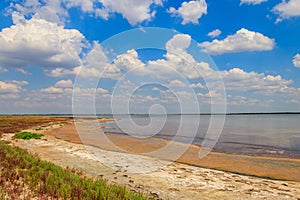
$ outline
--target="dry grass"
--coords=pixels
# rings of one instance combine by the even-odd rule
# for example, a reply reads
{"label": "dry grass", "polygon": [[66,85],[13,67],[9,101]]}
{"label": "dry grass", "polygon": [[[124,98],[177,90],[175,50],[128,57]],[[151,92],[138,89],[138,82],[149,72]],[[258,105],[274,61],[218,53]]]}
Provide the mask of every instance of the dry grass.
{"label": "dry grass", "polygon": [[0,134],[3,133],[13,133],[22,131],[22,130],[41,125],[47,124],[51,122],[65,122],[69,120],[71,120],[71,118],[53,117],[33,116],[0,116]]}

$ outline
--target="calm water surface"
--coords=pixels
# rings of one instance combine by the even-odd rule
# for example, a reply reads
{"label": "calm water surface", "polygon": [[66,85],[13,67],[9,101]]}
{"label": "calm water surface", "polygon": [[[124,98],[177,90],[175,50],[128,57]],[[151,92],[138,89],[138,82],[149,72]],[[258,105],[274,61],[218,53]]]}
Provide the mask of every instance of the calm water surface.
{"label": "calm water surface", "polygon": [[[219,118],[225,117],[225,123],[215,149],[221,151],[237,153],[264,154],[276,154],[295,155],[300,156],[300,114],[268,114],[264,115],[261,114],[257,115],[239,115],[213,116]],[[105,124],[106,128],[103,130],[106,132],[122,134],[129,134],[141,137],[155,137],[169,139],[173,139],[182,142],[191,142],[201,145],[209,126],[211,119],[211,115],[180,115],[158,116],[150,116],[137,115],[129,116],[123,115],[114,117],[119,119],[118,122],[110,122]],[[131,118],[135,125],[130,123]],[[152,126],[150,125],[152,121]]]}

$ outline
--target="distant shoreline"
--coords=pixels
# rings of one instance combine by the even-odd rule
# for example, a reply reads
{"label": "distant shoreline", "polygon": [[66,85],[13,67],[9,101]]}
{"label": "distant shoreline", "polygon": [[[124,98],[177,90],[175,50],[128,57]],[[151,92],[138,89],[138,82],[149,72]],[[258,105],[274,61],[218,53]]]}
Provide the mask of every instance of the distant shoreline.
{"label": "distant shoreline", "polygon": [[[195,113],[179,114],[181,113],[167,114],[137,114],[133,113],[129,114],[96,114],[96,116],[176,116],[181,115],[185,116],[192,115],[197,115],[201,116],[210,115],[254,115],[283,115],[281,114],[288,115],[296,115],[300,114],[300,112],[252,112],[242,112],[240,113]],[[87,117],[95,116],[95,114],[75,114],[77,115],[71,114],[56,114],[51,113],[47,114],[0,114],[0,116],[51,116],[56,117],[56,116],[60,117],[63,116],[74,117],[74,116],[78,117],[82,117],[89,116]]]}

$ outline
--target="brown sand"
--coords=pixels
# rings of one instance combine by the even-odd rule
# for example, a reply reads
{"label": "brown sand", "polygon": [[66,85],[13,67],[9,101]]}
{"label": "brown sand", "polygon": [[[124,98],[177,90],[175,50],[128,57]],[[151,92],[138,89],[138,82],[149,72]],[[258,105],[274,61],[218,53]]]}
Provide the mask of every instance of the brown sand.
{"label": "brown sand", "polygon": [[[191,145],[187,150],[177,161],[178,162],[209,168],[232,172],[239,174],[243,174],[261,177],[284,180],[300,181],[300,160],[298,159],[273,157],[253,156],[232,154],[216,152],[212,152],[203,159],[199,159],[198,155],[201,148],[195,145]],[[83,139],[85,144],[101,147],[103,149],[110,150],[114,150],[133,153],[138,154],[150,152],[158,150],[170,142],[167,140],[155,138],[140,139],[134,138],[130,136],[117,134],[106,134],[106,135],[112,143],[120,149],[116,149],[111,145],[104,143],[100,144],[99,140],[94,140],[95,135],[93,135],[89,138],[80,138],[73,123],[53,130],[46,131],[45,134],[54,136],[57,138],[67,141],[80,144]]]}

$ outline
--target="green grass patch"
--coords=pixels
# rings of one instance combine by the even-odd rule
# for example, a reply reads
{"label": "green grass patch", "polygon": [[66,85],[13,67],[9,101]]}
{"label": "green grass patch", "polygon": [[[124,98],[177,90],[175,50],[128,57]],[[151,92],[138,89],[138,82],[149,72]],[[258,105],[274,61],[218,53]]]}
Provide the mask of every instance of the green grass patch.
{"label": "green grass patch", "polygon": [[44,135],[43,134],[39,134],[28,132],[18,132],[20,133],[16,133],[15,136],[17,138],[26,140],[35,139],[42,139],[40,138]]}
{"label": "green grass patch", "polygon": [[6,142],[0,141],[0,197],[9,194],[9,198],[13,199],[17,199],[20,194],[24,194],[24,186],[30,190],[26,199],[36,198],[41,199],[76,199],[80,200],[95,199],[95,200],[99,199],[127,200],[131,199],[136,200],[149,199],[142,194],[129,191],[124,186],[110,185],[104,180],[97,179],[96,180],[85,178],[74,170],[64,169],[49,162],[43,161],[27,152],[26,150],[16,147],[12,147]]}

